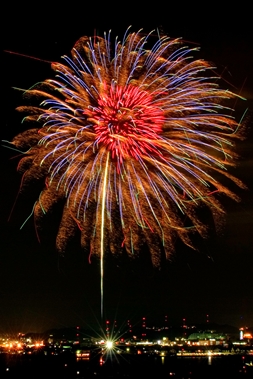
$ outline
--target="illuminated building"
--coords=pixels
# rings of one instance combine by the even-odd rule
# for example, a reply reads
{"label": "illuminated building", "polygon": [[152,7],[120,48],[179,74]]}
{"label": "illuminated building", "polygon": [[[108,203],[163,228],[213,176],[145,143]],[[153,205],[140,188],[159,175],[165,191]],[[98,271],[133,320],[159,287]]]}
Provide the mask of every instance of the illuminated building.
{"label": "illuminated building", "polygon": [[187,344],[193,346],[202,346],[219,345],[223,345],[227,342],[227,338],[224,334],[220,333],[206,332],[200,332],[198,333],[194,333],[190,334],[187,340]]}

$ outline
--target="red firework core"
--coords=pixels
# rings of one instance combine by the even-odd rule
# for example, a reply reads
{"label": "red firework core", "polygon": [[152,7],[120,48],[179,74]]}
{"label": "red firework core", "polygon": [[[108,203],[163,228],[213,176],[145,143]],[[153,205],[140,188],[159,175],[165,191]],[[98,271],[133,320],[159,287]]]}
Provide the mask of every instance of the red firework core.
{"label": "red firework core", "polygon": [[154,96],[136,86],[130,85],[123,86],[111,85],[108,90],[106,85],[103,92],[99,97],[97,101],[97,105],[84,112],[88,117],[88,120],[93,122],[96,135],[96,144],[105,146],[111,153],[112,159],[116,159],[118,163],[122,163],[123,159],[130,155],[136,158],[146,153],[157,152],[154,148],[155,141],[161,133],[165,117],[164,112],[161,107],[161,102],[158,98],[157,94]]}

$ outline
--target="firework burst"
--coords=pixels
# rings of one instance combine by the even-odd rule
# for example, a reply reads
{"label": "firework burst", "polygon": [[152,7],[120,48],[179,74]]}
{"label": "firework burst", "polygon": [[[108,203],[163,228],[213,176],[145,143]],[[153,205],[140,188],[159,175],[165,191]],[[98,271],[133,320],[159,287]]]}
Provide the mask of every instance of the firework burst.
{"label": "firework burst", "polygon": [[136,256],[143,244],[148,245],[153,265],[159,266],[162,254],[169,258],[178,237],[186,244],[191,246],[190,233],[196,231],[204,236],[208,227],[196,216],[196,210],[203,205],[210,209],[215,219],[224,212],[216,195],[224,194],[236,200],[237,196],[219,181],[216,177],[226,176],[242,187],[242,183],[227,172],[227,167],[233,164],[234,153],[232,149],[233,140],[240,136],[239,126],[223,102],[237,95],[217,87],[217,78],[212,78],[212,67],[203,60],[195,60],[190,57],[194,49],[183,46],[180,39],[171,39],[166,36],[159,38],[151,48],[147,48],[151,34],[143,36],[139,33],[126,33],[122,41],[110,42],[110,33],[95,38],[81,37],[72,49],[72,58],[64,57],[65,63],[53,63],[52,67],[57,74],[54,80],[49,79],[25,92],[26,96],[43,99],[39,107],[24,106],[17,109],[28,113],[26,119],[41,124],[40,128],[31,129],[14,137],[13,144],[19,149],[26,150],[18,168],[23,174],[23,185],[35,178],[45,178],[45,186],[34,207],[35,221],[40,220],[53,206],[58,201],[64,199],[65,203],[57,237],[57,249],[64,251],[68,240],[76,231],[77,225],[81,232],[81,244],[92,255],[99,255],[102,261],[105,250],[116,254],[124,249],[131,256]]}

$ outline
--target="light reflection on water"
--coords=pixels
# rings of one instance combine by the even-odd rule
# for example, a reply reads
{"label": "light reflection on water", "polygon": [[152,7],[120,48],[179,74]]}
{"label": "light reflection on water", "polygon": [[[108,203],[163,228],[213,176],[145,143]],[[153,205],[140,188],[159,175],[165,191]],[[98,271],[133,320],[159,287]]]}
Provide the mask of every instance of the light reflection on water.
{"label": "light reflection on water", "polygon": [[222,356],[218,357],[210,355],[205,357],[151,356],[146,354],[140,355],[120,355],[116,360],[112,359],[104,360],[102,365],[99,354],[94,360],[78,360],[70,356],[59,356],[51,358],[49,356],[33,357],[11,357],[0,353],[0,379],[10,379],[20,377],[24,377],[27,379],[42,378],[53,379],[59,378],[70,379],[82,378],[89,379],[99,378],[111,379],[126,378],[131,379],[151,377],[151,378],[162,379],[173,377],[180,379],[185,378],[195,379],[224,378],[246,379],[251,377],[249,371],[251,367],[246,365],[250,357],[235,356]]}

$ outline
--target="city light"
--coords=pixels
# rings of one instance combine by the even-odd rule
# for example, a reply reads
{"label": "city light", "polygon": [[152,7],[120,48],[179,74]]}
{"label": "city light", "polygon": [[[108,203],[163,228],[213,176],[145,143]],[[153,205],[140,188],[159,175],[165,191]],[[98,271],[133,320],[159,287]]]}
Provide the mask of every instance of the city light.
{"label": "city light", "polygon": [[114,342],[111,340],[107,340],[106,342],[106,346],[107,350],[109,350],[113,348],[114,346]]}

